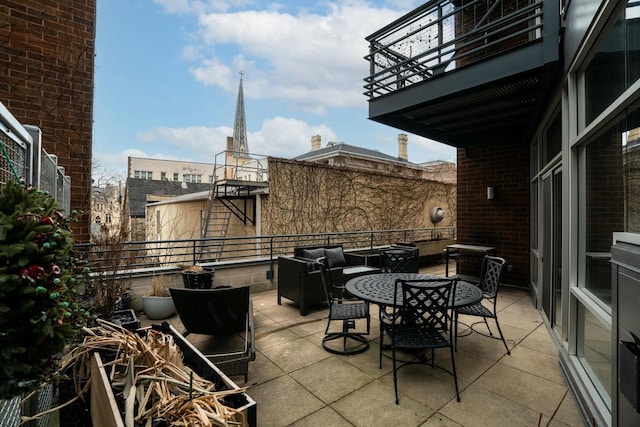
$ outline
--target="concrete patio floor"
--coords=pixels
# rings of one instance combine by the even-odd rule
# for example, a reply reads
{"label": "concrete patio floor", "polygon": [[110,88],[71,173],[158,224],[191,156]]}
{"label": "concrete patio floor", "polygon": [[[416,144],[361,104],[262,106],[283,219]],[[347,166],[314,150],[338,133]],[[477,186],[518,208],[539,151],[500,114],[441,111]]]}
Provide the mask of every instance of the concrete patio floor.
{"label": "concrete patio floor", "polygon": [[[247,387],[247,394],[257,402],[257,418],[259,427],[285,426],[584,426],[583,421],[559,369],[557,353],[540,318],[526,291],[502,286],[498,299],[499,319],[512,355],[507,355],[502,342],[474,334],[459,339],[455,357],[461,401],[456,401],[452,376],[429,366],[415,365],[402,368],[397,375],[401,404],[395,405],[391,359],[383,358],[382,370],[378,368],[379,328],[376,306],[371,306],[371,347],[362,354],[351,356],[332,355],[321,347],[328,314],[327,306],[318,306],[303,318],[294,304],[285,299],[279,307],[275,290],[252,293],[256,331],[256,361],[250,363],[249,380],[245,385],[243,376],[232,378],[238,385]],[[436,351],[436,363],[450,368],[448,350]],[[421,269],[422,273],[444,275],[444,264]],[[170,321],[182,331],[178,316]]]}

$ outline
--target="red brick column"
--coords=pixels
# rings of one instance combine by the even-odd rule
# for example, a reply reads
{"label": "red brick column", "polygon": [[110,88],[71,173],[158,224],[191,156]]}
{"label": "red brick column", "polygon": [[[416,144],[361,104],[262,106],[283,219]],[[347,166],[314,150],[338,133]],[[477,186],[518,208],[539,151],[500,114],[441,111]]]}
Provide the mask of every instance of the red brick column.
{"label": "red brick column", "polygon": [[[502,143],[500,144],[484,144],[465,149],[458,149],[457,202],[457,220],[458,242],[496,247],[497,255],[503,257],[511,265],[512,271],[506,271],[503,278],[504,283],[527,287],[529,280],[530,219],[529,148],[526,143]],[[480,268],[469,265],[461,265],[460,273],[478,275]],[[487,200],[487,186],[494,187],[495,199]]]}

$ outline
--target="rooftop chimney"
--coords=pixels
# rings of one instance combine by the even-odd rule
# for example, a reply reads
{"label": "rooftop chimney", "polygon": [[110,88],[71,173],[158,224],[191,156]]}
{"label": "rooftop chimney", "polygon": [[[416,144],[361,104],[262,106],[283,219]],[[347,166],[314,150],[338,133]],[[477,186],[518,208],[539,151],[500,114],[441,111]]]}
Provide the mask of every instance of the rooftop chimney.
{"label": "rooftop chimney", "polygon": [[321,148],[321,137],[320,135],[316,135],[311,137],[311,148],[312,150],[316,150]]}
{"label": "rooftop chimney", "polygon": [[408,159],[407,148],[407,144],[408,138],[406,134],[399,134],[398,137],[398,158],[407,161]]}

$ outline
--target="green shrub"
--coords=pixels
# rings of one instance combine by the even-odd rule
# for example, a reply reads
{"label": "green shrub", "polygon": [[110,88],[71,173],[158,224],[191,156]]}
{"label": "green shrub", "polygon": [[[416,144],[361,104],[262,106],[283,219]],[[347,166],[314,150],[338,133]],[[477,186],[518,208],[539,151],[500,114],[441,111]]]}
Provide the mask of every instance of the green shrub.
{"label": "green shrub", "polygon": [[0,398],[7,399],[32,390],[45,381],[56,371],[59,358],[66,345],[76,337],[89,315],[81,306],[75,289],[84,282],[88,270],[73,251],[73,234],[69,223],[77,220],[77,213],[65,216],[55,200],[46,193],[14,182],[8,182],[0,194]]}

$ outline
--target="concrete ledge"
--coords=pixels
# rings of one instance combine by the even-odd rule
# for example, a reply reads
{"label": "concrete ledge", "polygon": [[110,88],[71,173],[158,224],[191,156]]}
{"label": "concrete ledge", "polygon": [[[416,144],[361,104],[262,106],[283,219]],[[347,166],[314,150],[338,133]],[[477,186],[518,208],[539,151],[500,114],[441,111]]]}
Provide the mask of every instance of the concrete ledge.
{"label": "concrete ledge", "polygon": [[415,246],[419,249],[419,256],[421,257],[435,255],[442,255],[448,245],[455,244],[457,240],[453,239],[444,239],[442,240],[420,240],[414,241]]}
{"label": "concrete ledge", "polygon": [[[276,289],[277,285],[277,261],[273,266],[274,271],[272,280],[267,278],[271,268],[270,258],[261,259],[234,261],[222,263],[206,263],[201,265],[208,267],[213,267],[215,271],[213,286],[229,285],[234,286],[249,285],[252,292]],[[164,268],[137,270],[129,274],[122,274],[119,279],[129,283],[129,289],[132,299],[132,308],[136,311],[142,310],[141,296],[149,294],[151,281],[154,276],[164,276],[167,280],[167,287],[175,287],[180,288],[184,286],[180,268],[174,267],[162,267]]]}

